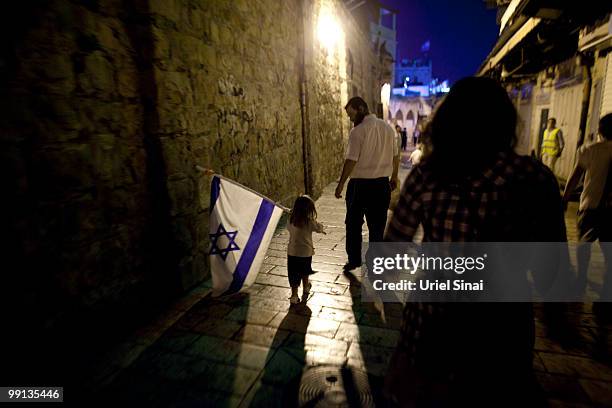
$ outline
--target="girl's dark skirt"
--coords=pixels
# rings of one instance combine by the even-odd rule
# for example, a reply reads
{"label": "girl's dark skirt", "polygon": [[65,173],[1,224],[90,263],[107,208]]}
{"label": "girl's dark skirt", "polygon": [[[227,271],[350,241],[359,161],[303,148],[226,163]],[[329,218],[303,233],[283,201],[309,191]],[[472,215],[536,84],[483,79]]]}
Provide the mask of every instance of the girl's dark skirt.
{"label": "girl's dark skirt", "polygon": [[307,277],[312,274],[315,273],[312,269],[311,265],[312,261],[312,257],[304,257],[292,256],[288,255],[288,260],[287,265],[289,282],[291,287],[298,287],[300,284],[302,279]]}

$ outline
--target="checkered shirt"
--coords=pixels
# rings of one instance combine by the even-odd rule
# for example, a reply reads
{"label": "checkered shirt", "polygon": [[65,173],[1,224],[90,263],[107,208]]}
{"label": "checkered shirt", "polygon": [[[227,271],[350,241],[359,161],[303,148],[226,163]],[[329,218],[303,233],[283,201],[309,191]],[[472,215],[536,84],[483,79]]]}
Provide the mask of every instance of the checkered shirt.
{"label": "checkered shirt", "polygon": [[[493,242],[526,241],[557,242],[566,240],[563,212],[557,181],[551,171],[539,162],[529,157],[507,152],[499,153],[495,163],[479,175],[454,184],[442,183],[436,179],[426,163],[413,168],[404,182],[399,201],[385,235],[385,241],[411,242],[419,225],[423,226],[423,242],[464,242],[468,241]],[[485,309],[498,310],[503,304],[483,308],[476,304],[427,303],[407,303],[404,310],[400,341],[396,352],[402,354],[411,366],[434,373],[438,376],[452,376],[452,351],[448,339],[478,334],[456,328],[464,315],[482,319],[483,328],[491,317]]]}
{"label": "checkered shirt", "polygon": [[[502,230],[496,229],[496,235],[491,235],[491,228],[486,226],[493,223],[499,227],[503,222],[500,217],[515,214],[520,210],[520,216],[531,217],[544,221],[540,216],[542,212],[552,211],[556,220],[561,204],[558,186],[552,171],[531,157],[501,152],[494,164],[479,175],[454,184],[438,182],[426,164],[414,167],[405,180],[399,201],[385,235],[385,241],[411,242],[420,223],[424,231],[423,242],[455,242],[478,241],[500,242],[504,241],[564,241],[557,226],[545,236],[535,236],[539,231],[513,231],[510,237],[502,233],[514,225],[502,226]],[[518,207],[508,208],[508,202],[515,202]],[[543,202],[533,202],[538,195]],[[538,211],[534,211],[537,206],[547,206]],[[517,185],[523,186],[519,192]]]}

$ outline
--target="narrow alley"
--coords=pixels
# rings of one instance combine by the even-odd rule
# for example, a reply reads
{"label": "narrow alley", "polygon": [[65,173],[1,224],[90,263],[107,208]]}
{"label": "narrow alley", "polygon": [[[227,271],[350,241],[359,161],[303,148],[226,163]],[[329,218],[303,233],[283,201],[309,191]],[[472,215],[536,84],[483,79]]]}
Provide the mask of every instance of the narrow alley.
{"label": "narrow alley", "polygon": [[[612,407],[612,78],[612,3],[603,1],[491,0],[461,1],[431,0],[51,0],[8,2],[0,20],[0,175],[4,189],[0,203],[3,345],[0,349],[0,403],[51,402],[80,407],[437,407],[489,406]],[[478,258],[450,250],[430,268],[417,265],[430,254],[417,244],[480,246]],[[360,238],[385,248],[418,248],[410,269],[392,264],[401,256],[407,266],[409,250],[374,258],[362,251]],[[586,240],[594,242],[589,272],[577,264]],[[393,285],[407,276],[428,282],[417,290]],[[375,276],[389,289],[370,289],[367,279]],[[360,267],[374,259],[380,263],[368,274]],[[481,250],[487,244],[499,245],[495,254]],[[384,293],[403,302],[382,302]],[[497,254],[517,262],[495,262]],[[449,276],[463,286],[453,290]],[[528,251],[512,252],[512,244]]]}

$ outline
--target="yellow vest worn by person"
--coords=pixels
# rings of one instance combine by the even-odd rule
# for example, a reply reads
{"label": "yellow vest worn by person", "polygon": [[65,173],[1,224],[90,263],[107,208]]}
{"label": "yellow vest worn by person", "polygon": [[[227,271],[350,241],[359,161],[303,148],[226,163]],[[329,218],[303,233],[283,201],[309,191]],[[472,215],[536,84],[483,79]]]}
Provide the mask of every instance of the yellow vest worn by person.
{"label": "yellow vest worn by person", "polygon": [[556,128],[551,131],[550,132],[547,128],[544,132],[542,144],[541,149],[541,154],[545,154],[549,156],[556,157],[560,153],[559,142],[557,136],[560,128]]}

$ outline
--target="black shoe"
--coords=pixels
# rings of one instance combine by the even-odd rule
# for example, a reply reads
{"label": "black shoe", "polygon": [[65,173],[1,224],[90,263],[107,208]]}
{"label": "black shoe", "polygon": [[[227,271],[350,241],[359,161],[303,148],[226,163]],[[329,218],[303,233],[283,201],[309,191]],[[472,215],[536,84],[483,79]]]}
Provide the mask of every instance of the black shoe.
{"label": "black shoe", "polygon": [[357,268],[361,266],[361,263],[347,263],[343,266],[343,270],[346,272],[350,271]]}

